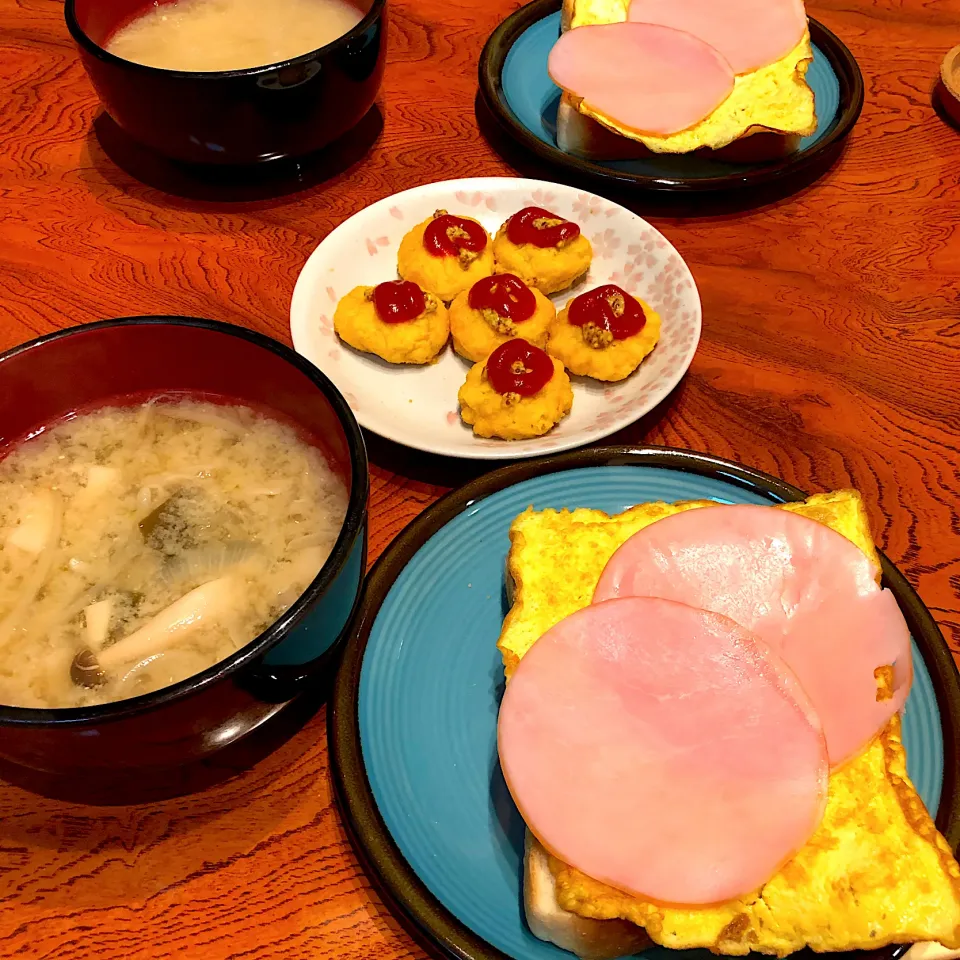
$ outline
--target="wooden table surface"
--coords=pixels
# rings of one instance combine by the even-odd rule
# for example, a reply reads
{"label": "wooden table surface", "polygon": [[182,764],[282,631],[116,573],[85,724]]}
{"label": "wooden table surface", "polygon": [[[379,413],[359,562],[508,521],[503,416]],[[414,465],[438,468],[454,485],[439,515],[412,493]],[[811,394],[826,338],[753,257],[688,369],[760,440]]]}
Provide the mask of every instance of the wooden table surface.
{"label": "wooden table surface", "polygon": [[[687,378],[661,410],[615,439],[696,448],[771,472],[811,492],[853,485],[866,497],[878,542],[921,592],[956,651],[960,650],[960,529],[957,525],[960,337],[960,135],[937,115],[930,101],[940,57],[960,39],[960,0],[823,0],[808,7],[851,48],[865,74],[866,104],[841,161],[819,181],[791,198],[749,210],[704,208],[695,220],[658,208],[649,216],[689,262],[703,299],[703,340]],[[367,204],[400,189],[451,176],[514,174],[479,134],[474,111],[476,61],[485,37],[515,5],[507,0],[393,0],[380,135],[366,156],[325,182],[273,200],[186,199],[140,184],[108,159],[92,128],[100,109],[67,34],[57,0],[0,0],[0,350],[61,327],[108,317],[156,313],[198,315],[244,324],[288,342],[288,303],[304,259],[329,230]],[[323,709],[268,756],[227,781],[180,799],[119,808],[67,804],[0,783],[0,956],[23,958],[345,958],[393,960],[424,956],[379,903],[350,848],[331,795]],[[372,441],[371,553],[374,558],[398,531],[442,492],[480,468],[408,457],[385,443]]]}

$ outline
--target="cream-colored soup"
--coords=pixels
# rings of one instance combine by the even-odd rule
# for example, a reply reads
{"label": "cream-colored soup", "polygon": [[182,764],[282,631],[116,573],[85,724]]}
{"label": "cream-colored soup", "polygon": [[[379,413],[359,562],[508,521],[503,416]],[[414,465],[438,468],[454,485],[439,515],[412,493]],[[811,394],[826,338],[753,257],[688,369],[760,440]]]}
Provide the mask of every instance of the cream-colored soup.
{"label": "cream-colored soup", "polygon": [[310,52],[342,36],[358,24],[365,13],[347,0],[179,0],[157,5],[115,33],[107,42],[106,49],[120,58],[146,65],[179,71],[202,72],[242,69],[275,63]]}
{"label": "cream-colored soup", "polygon": [[21,444],[0,462],[0,704],[58,709],[108,702],[155,690],[202,671],[244,646],[291,606],[315,577],[336,542],[346,511],[348,492],[317,449],[300,440],[292,428],[243,408],[183,401],[148,403],[134,408],[109,408],[73,419]]}

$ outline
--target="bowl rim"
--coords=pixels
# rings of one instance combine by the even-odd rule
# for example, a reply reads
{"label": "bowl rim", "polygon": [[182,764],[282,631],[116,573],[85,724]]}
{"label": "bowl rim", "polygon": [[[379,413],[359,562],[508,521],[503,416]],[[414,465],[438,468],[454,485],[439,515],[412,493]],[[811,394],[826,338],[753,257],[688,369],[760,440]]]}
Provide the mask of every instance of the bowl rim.
{"label": "bowl rim", "polygon": [[[367,774],[359,727],[360,678],[368,640],[382,605],[404,567],[436,532],[477,502],[524,481],[568,470],[611,466],[656,467],[715,478],[763,494],[773,502],[797,502],[809,495],[787,482],[759,470],[714,455],[677,448],[653,445],[592,447],[514,463],[495,469],[446,494],[413,520],[388,545],[366,578],[357,620],[343,654],[331,701],[327,735],[334,790],[351,843],[379,893],[409,934],[433,956],[456,960],[512,960],[509,956],[479,936],[439,901],[405,858],[381,814]],[[942,789],[936,824],[954,850],[960,842],[960,770],[954,762],[960,748],[960,672],[936,621],[910,583],[882,551],[878,550],[884,585],[894,592],[928,666],[940,714],[945,758]],[[900,960],[910,945],[898,944],[867,951],[837,953],[836,960]]]}
{"label": "bowl rim", "polygon": [[26,353],[40,350],[49,343],[76,336],[124,326],[169,326],[201,329],[244,340],[277,356],[304,374],[331,406],[345,434],[350,459],[351,479],[347,509],[338,537],[330,554],[313,581],[284,614],[238,650],[204,670],[176,683],[139,696],[92,706],[63,708],[36,708],[0,704],[0,725],[27,727],[54,725],[78,726],[122,720],[192,696],[252,663],[280,642],[305,619],[309,607],[323,595],[345,566],[359,536],[363,536],[369,487],[368,457],[360,428],[349,406],[332,381],[315,366],[283,344],[265,335],[238,325],[206,319],[174,315],[145,315],[106,320],[73,326],[20,344],[0,354],[0,379],[4,362]]}
{"label": "bowl rim", "polygon": [[940,66],[940,75],[943,85],[955,100],[960,101],[960,43],[950,49],[944,56]]}
{"label": "bowl rim", "polygon": [[371,26],[383,17],[387,0],[371,0],[370,8],[357,25],[346,33],[321,46],[298,56],[259,66],[232,70],[210,71],[182,71],[147,65],[119,57],[98,44],[80,27],[76,14],[76,0],[64,0],[64,18],[69,32],[78,46],[105,63],[134,70],[148,76],[153,75],[160,77],[195,80],[212,80],[253,77],[306,63],[318,56],[335,52],[363,34]]}

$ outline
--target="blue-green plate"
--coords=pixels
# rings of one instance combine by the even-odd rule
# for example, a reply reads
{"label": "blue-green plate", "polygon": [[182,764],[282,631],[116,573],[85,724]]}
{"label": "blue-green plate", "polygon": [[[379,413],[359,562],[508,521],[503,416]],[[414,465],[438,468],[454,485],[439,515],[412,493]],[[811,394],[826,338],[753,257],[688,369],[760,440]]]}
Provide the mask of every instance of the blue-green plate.
{"label": "blue-green plate", "polygon": [[[496,751],[496,719],[504,675],[496,645],[505,611],[504,576],[510,522],[531,503],[536,509],[590,507],[616,513],[638,502],[710,498],[725,503],[770,503],[802,499],[804,494],[785,483],[716,458],[674,450],[609,448],[583,451],[506,467],[484,476],[436,503],[392,543],[367,580],[357,635],[349,642],[337,682],[330,736],[338,793],[356,844],[376,880],[410,929],[439,956],[485,960],[570,960],[570,955],[533,937],[522,920],[521,873],[524,825],[502,781]],[[895,594],[913,632],[915,680],[903,719],[910,777],[952,845],[960,839],[956,732],[960,726],[960,683],[952,657],[933,619],[902,575],[883,557],[884,582]],[[655,947],[643,955],[649,960],[676,954]],[[889,948],[874,953],[889,960],[904,948]],[[690,951],[699,960],[708,960],[710,953]]]}
{"label": "blue-green plate", "polygon": [[560,32],[560,0],[534,0],[508,17],[489,37],[479,60],[479,87],[484,104],[507,136],[540,160],[573,174],[621,186],[671,194],[725,190],[801,180],[805,175],[822,173],[836,157],[842,142],[858,118],[862,108],[864,92],[862,77],[855,59],[843,43],[817,20],[808,20],[814,56],[805,79],[814,93],[818,124],[815,133],[802,139],[796,151],[783,158],[767,162],[735,163],[713,159],[709,151],[680,155],[662,155],[636,160],[594,162],[565,153],[556,144],[556,116],[561,92],[547,74],[547,57]]}

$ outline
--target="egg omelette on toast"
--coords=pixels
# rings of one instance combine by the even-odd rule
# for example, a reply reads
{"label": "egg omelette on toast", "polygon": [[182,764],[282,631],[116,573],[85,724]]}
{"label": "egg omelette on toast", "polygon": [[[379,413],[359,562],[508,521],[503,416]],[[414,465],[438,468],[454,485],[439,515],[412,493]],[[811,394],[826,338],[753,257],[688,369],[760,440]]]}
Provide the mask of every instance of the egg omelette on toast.
{"label": "egg omelette on toast", "polygon": [[[622,940],[623,920],[643,928],[652,941],[672,949],[706,948],[723,955],[743,955],[751,951],[782,956],[807,946],[817,951],[871,949],[894,943],[934,942],[960,948],[960,868],[908,778],[898,715],[861,754],[831,774],[824,818],[807,845],[756,893],[719,904],[700,907],[663,906],[612,889],[549,855],[529,837],[525,875],[528,913],[544,921],[534,932],[549,939],[563,924],[578,932],[573,945],[558,936],[554,941],[585,956],[617,956],[616,950],[590,949],[601,926],[588,927],[579,921],[618,921],[614,944]],[[507,578],[513,601],[498,642],[508,680],[522,657],[545,631],[570,614],[588,605],[606,562],[630,536],[659,519],[684,510],[721,506],[709,500],[672,504],[646,502],[613,517],[596,510],[523,512],[511,525]],[[880,568],[862,500],[854,491],[841,491],[778,507],[824,523],[857,545],[872,560],[879,580]],[[540,916],[544,895],[551,885],[560,916]],[[530,899],[539,890],[541,907]]]}
{"label": "egg omelette on toast", "polygon": [[[557,123],[558,146],[564,151],[600,159],[630,158],[652,153],[684,154],[703,149],[721,152],[716,155],[734,162],[767,159],[795,150],[800,137],[815,133],[817,122],[813,92],[806,81],[806,74],[814,56],[808,31],[796,47],[778,61],[736,77],[733,92],[711,114],[692,126],[673,134],[663,136],[630,131],[612,118],[592,109],[567,92],[562,94]],[[626,20],[630,0],[562,0],[561,31],[588,25],[618,23]]]}

